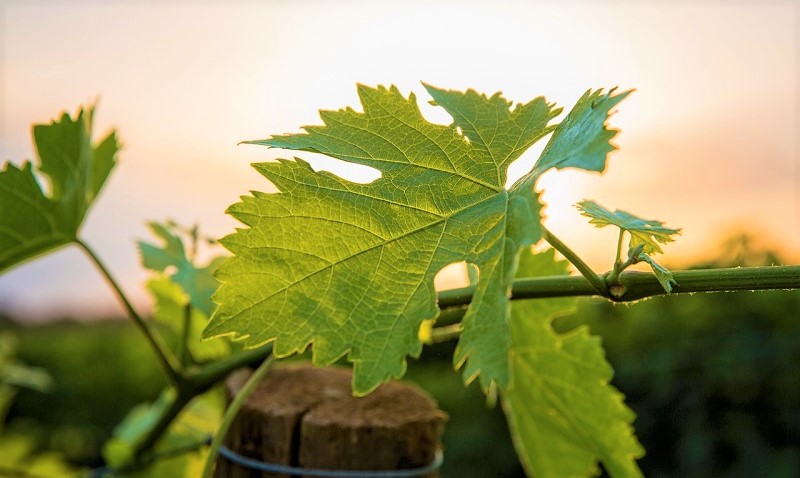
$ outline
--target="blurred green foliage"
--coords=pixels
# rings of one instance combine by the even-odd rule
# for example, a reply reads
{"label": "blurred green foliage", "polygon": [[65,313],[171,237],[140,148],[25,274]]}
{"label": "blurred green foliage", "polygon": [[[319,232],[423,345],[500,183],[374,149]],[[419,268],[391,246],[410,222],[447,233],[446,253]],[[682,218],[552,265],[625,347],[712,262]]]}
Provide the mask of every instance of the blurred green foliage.
{"label": "blurred green foliage", "polygon": [[563,319],[560,325],[566,329],[583,322],[603,338],[608,357],[616,370],[615,385],[627,395],[627,404],[639,415],[635,424],[638,435],[648,452],[641,462],[647,476],[752,476],[793,477],[800,472],[800,296],[797,291],[721,293],[692,296],[660,297],[630,306],[594,301],[583,301],[575,316]]}
{"label": "blurred green foliage", "polygon": [[154,400],[166,382],[150,350],[138,331],[128,322],[115,320],[91,322],[58,322],[24,326],[6,324],[3,329],[13,332],[19,342],[17,357],[21,362],[47,370],[53,379],[52,389],[47,393],[30,390],[20,390],[9,414],[9,426],[24,424],[29,433],[36,436],[38,447],[57,450],[74,463],[89,466],[101,465],[100,454],[103,444],[110,436],[113,429],[134,406],[142,402]]}

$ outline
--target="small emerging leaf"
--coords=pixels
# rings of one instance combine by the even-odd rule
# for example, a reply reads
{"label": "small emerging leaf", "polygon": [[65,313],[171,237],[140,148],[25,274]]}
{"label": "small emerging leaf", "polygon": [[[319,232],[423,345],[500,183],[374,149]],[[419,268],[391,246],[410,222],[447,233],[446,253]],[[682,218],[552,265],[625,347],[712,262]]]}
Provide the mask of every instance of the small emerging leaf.
{"label": "small emerging leaf", "polygon": [[60,119],[47,125],[34,125],[33,136],[39,159],[37,163],[38,172],[49,181],[50,193],[46,195],[39,183],[30,162],[23,163],[21,167],[8,163],[0,173],[0,272],[34,257],[67,244],[74,240],[89,209],[116,163],[116,154],[119,148],[115,133],[111,132],[97,144],[92,143],[91,132],[94,107],[79,110],[75,119],[64,113]]}
{"label": "small emerging leaf", "polygon": [[[131,471],[124,473],[125,478],[160,478],[164,477],[191,478],[199,476],[204,462],[204,441],[217,430],[224,406],[221,395],[218,390],[213,390],[197,397],[181,412],[155,446],[154,454],[160,457],[145,467],[137,466]],[[103,449],[103,456],[107,464],[118,469],[131,464],[135,457],[134,453],[160,416],[176,397],[173,389],[165,389],[155,402],[139,404],[131,410],[113,432],[112,438],[107,441]],[[195,447],[199,452],[189,453],[185,452],[187,447]]]}
{"label": "small emerging leaf", "polygon": [[157,321],[166,325],[178,336],[187,324],[190,328],[186,336],[186,345],[194,359],[201,362],[226,356],[230,351],[230,344],[224,340],[217,340],[203,341],[200,337],[203,329],[208,321],[208,316],[196,307],[192,307],[190,319],[188,325],[185,320],[186,295],[181,286],[168,277],[162,276],[152,278],[146,282],[146,287],[154,300],[153,318]]}
{"label": "small emerging leaf", "polygon": [[172,280],[181,287],[188,297],[193,307],[201,311],[206,317],[210,317],[216,307],[210,298],[218,286],[218,282],[212,275],[219,265],[222,258],[215,258],[208,265],[201,267],[195,265],[193,261],[187,255],[182,239],[175,232],[176,226],[172,224],[163,224],[152,222],[148,225],[155,236],[161,239],[163,245],[156,245],[141,241],[137,242],[141,255],[143,267],[159,272],[169,272]]}
{"label": "small emerging leaf", "polygon": [[590,223],[599,228],[612,225],[629,232],[631,236],[629,248],[633,249],[641,245],[645,254],[662,253],[659,243],[664,244],[675,240],[672,236],[681,234],[681,229],[673,229],[664,227],[663,222],[643,219],[621,210],[611,211],[592,201],[583,201],[575,205],[584,216],[591,218]]}
{"label": "small emerging leaf", "polygon": [[150,429],[155,425],[159,417],[175,398],[175,391],[167,388],[154,403],[142,403],[131,409],[122,421],[114,429],[112,438],[105,444],[103,452],[104,459],[111,467],[122,468],[132,463],[135,457],[134,453],[137,447],[145,438]]}
{"label": "small emerging leaf", "polygon": [[651,267],[656,277],[667,293],[671,293],[673,286],[677,284],[671,272],[646,254],[640,254],[639,259],[650,264]]}

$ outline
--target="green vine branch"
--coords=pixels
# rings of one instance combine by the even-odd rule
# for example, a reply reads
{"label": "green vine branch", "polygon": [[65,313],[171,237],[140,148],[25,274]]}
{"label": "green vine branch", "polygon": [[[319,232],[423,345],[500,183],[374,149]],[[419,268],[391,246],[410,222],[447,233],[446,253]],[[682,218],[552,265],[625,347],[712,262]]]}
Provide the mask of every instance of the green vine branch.
{"label": "green vine branch", "polygon": [[262,362],[262,364],[253,372],[227,409],[224,415],[221,425],[215,434],[211,444],[202,475],[203,478],[211,478],[219,451],[223,441],[234,421],[240,409],[255,390],[270,368],[273,362],[272,356]]}
{"label": "green vine branch", "polygon": [[125,309],[128,316],[136,326],[143,334],[153,350],[161,367],[171,384],[175,384],[179,381],[180,375],[180,365],[176,358],[172,355],[167,346],[160,340],[158,336],[151,331],[144,320],[134,308],[119,284],[111,274],[110,271],[89,245],[77,237],[74,241],[87,255],[104,277],[107,282],[112,288]]}
{"label": "green vine branch", "polygon": [[184,408],[196,397],[205,392],[223,380],[232,372],[246,366],[256,366],[263,363],[270,358],[272,346],[267,346],[238,353],[210,364],[181,376],[175,385],[176,393],[173,400],[157,419],[143,440],[139,442],[135,454],[139,457],[143,457],[157,442]]}
{"label": "green vine branch", "polygon": [[[176,392],[172,400],[137,445],[135,452],[138,467],[146,463],[147,454],[164,434],[177,417],[194,398],[205,392],[223,380],[233,371],[246,366],[254,366],[265,363],[272,351],[270,346],[237,353],[223,359],[198,367],[187,368],[191,358],[186,342],[181,344],[180,361],[175,357],[161,340],[159,335],[153,333],[131,303],[124,291],[101,259],[87,243],[79,239],[75,239],[75,243],[84,251],[114,291],[134,325],[140,329],[156,355],[159,364]],[[185,315],[182,343],[186,340],[192,309],[187,305],[184,311]]]}
{"label": "green vine branch", "polygon": [[[261,366],[266,368],[270,362],[271,346],[238,353],[203,366],[186,368],[190,359],[182,353],[180,362],[174,357],[133,307],[124,292],[99,257],[88,244],[80,240],[75,241],[92,261],[115,292],[131,320],[142,332],[154,351],[161,366],[176,391],[173,400],[158,418],[137,447],[136,453],[140,464],[145,463],[149,452],[185,407],[195,398],[223,380],[233,371],[245,366]],[[545,228],[543,237],[581,272],[583,276],[558,276],[518,279],[513,282],[511,300],[571,296],[600,296],[616,301],[633,301],[666,293],[654,274],[624,270],[626,264],[616,262],[614,270],[601,276],[592,271],[577,255]],[[800,288],[800,266],[777,266],[771,267],[696,270],[678,271],[673,273],[678,284],[672,289],[673,293]],[[456,339],[461,331],[460,322],[476,290],[473,286],[439,292],[438,298],[442,312],[437,322],[443,326],[432,330],[432,342],[438,342]]]}
{"label": "green vine branch", "polygon": [[[680,293],[773,290],[800,289],[800,265],[784,266],[724,268],[672,271],[677,284],[672,288],[672,294]],[[553,276],[517,279],[512,283],[511,300],[576,296],[601,296],[617,302],[634,301],[650,297],[667,294],[655,275],[649,272],[626,271],[619,274],[618,282],[622,288],[619,293],[612,296],[606,289],[601,292],[584,276]],[[439,306],[442,310],[439,323],[453,323],[463,316],[475,290],[474,286],[439,292]]]}

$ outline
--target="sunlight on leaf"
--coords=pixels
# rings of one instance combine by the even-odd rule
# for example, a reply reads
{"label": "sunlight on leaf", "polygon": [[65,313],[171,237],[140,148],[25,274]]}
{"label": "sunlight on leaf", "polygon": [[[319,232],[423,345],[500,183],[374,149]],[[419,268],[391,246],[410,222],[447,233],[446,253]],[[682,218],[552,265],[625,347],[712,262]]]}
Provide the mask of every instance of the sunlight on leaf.
{"label": "sunlight on leaf", "polygon": [[590,223],[599,228],[612,225],[629,232],[631,236],[629,248],[633,249],[640,245],[644,246],[643,251],[649,254],[662,252],[659,243],[664,244],[675,240],[672,236],[681,234],[681,229],[673,229],[665,227],[661,221],[642,219],[627,212],[618,210],[612,212],[593,201],[582,201],[576,205],[583,215],[590,218]]}
{"label": "sunlight on leaf", "polygon": [[[574,312],[575,298],[516,300],[511,310],[512,331],[511,360],[512,380],[508,387],[501,389],[501,395],[515,446],[529,476],[548,478],[593,476],[598,472],[598,460],[612,477],[640,477],[641,473],[634,461],[645,452],[634,436],[631,424],[635,415],[624,404],[622,395],[610,384],[613,372],[604,355],[599,338],[590,336],[587,329],[582,327],[564,334],[557,333],[551,326],[554,316]],[[567,274],[568,262],[555,260],[552,248],[536,255],[527,249],[521,253],[518,277],[529,277]]]}
{"label": "sunlight on leaf", "polygon": [[[308,126],[303,134],[277,136],[249,143],[322,154],[381,170],[382,176],[370,184],[356,184],[326,172],[316,172],[301,158],[254,165],[281,192],[274,194],[252,193],[227,211],[247,226],[221,241],[234,255],[215,275],[223,283],[213,299],[221,305],[204,332],[205,337],[232,335],[252,348],[274,340],[274,352],[279,358],[303,351],[312,342],[314,363],[328,365],[345,354],[354,365],[353,392],[364,395],[389,378],[405,374],[405,357],[421,353],[420,323],[437,315],[434,275],[447,264],[466,260],[479,268],[479,278],[454,358],[456,365],[463,368],[466,383],[478,378],[483,389],[508,384],[510,332],[508,296],[519,249],[540,240],[541,204],[533,188],[536,178],[548,168],[563,165],[596,170],[598,162],[604,162],[609,146],[596,146],[615,134],[604,129],[607,110],[580,105],[567,117],[571,124],[560,137],[581,139],[580,154],[565,160],[552,160],[536,172],[525,174],[510,190],[505,188],[508,166],[532,144],[557,128],[549,123],[561,111],[541,97],[515,107],[498,93],[490,97],[473,91],[457,92],[424,85],[434,101],[454,118],[451,125],[432,124],[422,117],[413,93],[407,99],[395,88],[358,86],[364,113],[350,109],[320,112],[325,126]],[[566,149],[565,140],[553,137],[555,152]]]}

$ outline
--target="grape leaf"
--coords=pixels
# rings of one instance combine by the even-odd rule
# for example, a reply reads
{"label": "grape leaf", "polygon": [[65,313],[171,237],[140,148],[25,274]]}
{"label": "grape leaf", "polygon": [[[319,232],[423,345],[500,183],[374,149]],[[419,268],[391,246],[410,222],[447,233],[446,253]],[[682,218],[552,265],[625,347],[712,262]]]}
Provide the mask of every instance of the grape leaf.
{"label": "grape leaf", "polygon": [[605,94],[600,90],[588,90],[578,101],[575,106],[555,130],[551,139],[546,146],[533,170],[539,174],[553,168],[561,169],[570,167],[600,172],[605,170],[607,154],[617,148],[610,142],[619,131],[606,128],[605,123],[608,117],[612,114],[611,109],[630,94],[631,90],[614,95],[615,87]]}
{"label": "grape leaf", "polygon": [[672,273],[666,268],[644,253],[637,256],[643,261],[648,263],[651,267],[657,279],[667,293],[671,293],[673,286],[678,285]]}
{"label": "grape leaf", "polygon": [[91,138],[93,107],[79,110],[75,119],[64,113],[60,119],[47,125],[34,125],[33,136],[39,159],[38,171],[49,180],[50,192],[47,196],[37,180],[30,162],[26,162],[20,167],[8,162],[0,175],[0,271],[4,270],[43,253],[65,245],[75,240],[82,221],[116,163],[116,154],[119,148],[115,132],[111,133],[94,146]]}
{"label": "grape leaf", "polygon": [[215,258],[206,266],[196,266],[192,260],[188,257],[182,240],[170,225],[153,222],[147,224],[154,235],[162,240],[163,246],[156,245],[141,241],[137,243],[141,256],[143,267],[159,272],[173,271],[170,275],[171,280],[180,286],[187,295],[193,307],[199,310],[208,318],[213,313],[215,305],[210,298],[219,285],[212,275],[221,262],[221,258]]}
{"label": "grape leaf", "polygon": [[[164,324],[177,333],[183,329],[185,317],[186,294],[180,285],[175,283],[171,278],[164,276],[157,276],[147,280],[146,287],[155,302],[153,314],[154,319]],[[221,340],[201,341],[200,336],[202,331],[208,321],[208,316],[199,309],[193,306],[189,323],[189,331],[186,342],[192,358],[199,361],[204,361],[225,356],[231,351],[228,342]]]}
{"label": "grape leaf", "polygon": [[614,225],[630,233],[631,237],[629,245],[630,250],[642,244],[644,252],[649,254],[662,252],[658,243],[664,244],[674,240],[673,236],[681,233],[681,229],[673,229],[665,227],[660,221],[642,219],[627,212],[619,210],[612,212],[593,201],[582,201],[576,205],[584,216],[591,218],[590,223],[600,228],[610,225]]}
{"label": "grape leaf", "polygon": [[[153,454],[159,458],[143,468],[139,467],[119,475],[133,478],[188,477],[200,476],[205,459],[205,441],[217,430],[225,406],[221,391],[213,390],[195,398],[178,416],[155,446]],[[113,468],[122,469],[133,463],[135,451],[175,397],[175,390],[166,388],[155,402],[140,404],[130,410],[123,420],[115,427],[112,437],[103,445],[103,456],[107,464]],[[187,453],[183,449],[196,447],[199,452]]]}
{"label": "grape leaf", "polygon": [[114,428],[112,438],[105,443],[103,451],[103,456],[107,464],[115,468],[122,468],[134,462],[136,448],[146,437],[148,432],[157,422],[160,417],[175,398],[175,390],[166,388],[159,396],[156,401],[149,403],[141,403],[132,408],[118,425]]}
{"label": "grape leaf", "polygon": [[[276,136],[249,143],[325,154],[334,158],[379,169],[383,176],[370,184],[355,184],[326,172],[316,172],[301,158],[254,165],[281,192],[274,194],[252,193],[227,211],[247,226],[221,241],[234,255],[215,274],[222,284],[213,299],[220,304],[203,336],[233,335],[251,348],[275,340],[274,352],[278,358],[302,351],[312,342],[315,364],[330,364],[346,353],[354,366],[353,392],[365,395],[388,378],[404,375],[406,355],[417,356],[422,348],[417,333],[422,321],[437,316],[433,276],[447,264],[464,260],[479,267],[480,276],[473,299],[463,321],[464,328],[454,359],[468,382],[479,376],[483,388],[508,382],[509,311],[508,296],[519,249],[540,240],[540,202],[532,186],[536,179],[531,171],[506,190],[507,166],[521,155],[527,147],[553,130],[548,122],[560,112],[541,97],[514,107],[499,94],[488,97],[470,90],[465,93],[425,86],[437,105],[446,109],[455,121],[449,125],[432,124],[422,117],[413,94],[404,98],[396,88],[358,86],[364,113],[349,109],[320,112],[325,126],[308,126],[302,134]],[[602,122],[590,136],[606,134]],[[581,168],[581,157],[570,164]]]}
{"label": "grape leaf", "polygon": [[[624,405],[622,396],[609,382],[614,372],[606,361],[598,338],[590,336],[586,328],[580,328],[564,334],[555,333],[551,325],[554,315],[572,311],[576,300],[572,298],[514,301],[511,312],[512,342],[510,351],[512,380],[508,387],[501,388],[502,403],[508,419],[513,441],[528,475],[540,477],[580,477],[596,475],[598,459],[612,477],[631,477],[642,476],[634,460],[645,452],[632,433],[633,412]],[[553,249],[535,255],[525,248],[520,257],[518,276],[525,277],[567,274],[567,261],[555,261]]]}

